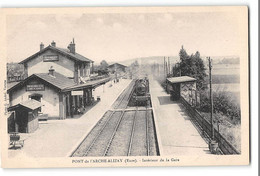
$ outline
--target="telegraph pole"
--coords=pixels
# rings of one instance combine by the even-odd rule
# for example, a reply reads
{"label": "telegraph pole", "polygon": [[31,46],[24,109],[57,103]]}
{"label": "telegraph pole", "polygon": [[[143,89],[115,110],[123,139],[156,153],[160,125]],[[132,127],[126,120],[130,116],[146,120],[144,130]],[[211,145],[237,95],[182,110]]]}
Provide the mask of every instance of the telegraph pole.
{"label": "telegraph pole", "polygon": [[214,140],[214,131],[213,116],[213,101],[212,86],[212,76],[211,72],[212,68],[211,61],[210,57],[208,57],[209,65],[209,75],[210,91],[210,105],[211,109],[210,107],[211,110],[210,110],[211,126],[211,139]]}
{"label": "telegraph pole", "polygon": [[166,71],[165,64],[165,56],[164,58],[164,78],[165,76]]}
{"label": "telegraph pole", "polygon": [[167,60],[166,62],[166,77],[167,79],[168,71]]}
{"label": "telegraph pole", "polygon": [[210,91],[210,104],[211,110],[210,110],[211,126],[211,140],[209,144],[209,148],[211,152],[211,153],[215,154],[219,151],[217,151],[218,147],[218,143],[215,140],[214,130],[213,113],[213,100],[212,83],[212,61],[209,56],[208,58],[209,64],[209,75]]}
{"label": "telegraph pole", "polygon": [[168,56],[168,70],[169,74],[168,72],[169,75],[171,73],[170,66],[170,60]]}
{"label": "telegraph pole", "polygon": [[159,68],[159,64],[157,63],[156,65],[157,77],[161,76],[160,75]]}

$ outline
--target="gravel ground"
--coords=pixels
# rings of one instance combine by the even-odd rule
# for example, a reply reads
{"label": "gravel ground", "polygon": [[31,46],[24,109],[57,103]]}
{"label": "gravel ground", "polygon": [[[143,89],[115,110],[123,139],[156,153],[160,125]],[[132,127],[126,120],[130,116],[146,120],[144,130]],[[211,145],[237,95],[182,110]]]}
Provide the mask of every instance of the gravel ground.
{"label": "gravel ground", "polygon": [[87,150],[91,144],[92,142],[98,134],[108,119],[112,113],[112,111],[107,111],[105,114],[94,127],[86,137],[80,145],[78,149],[73,153],[72,157],[84,156]]}
{"label": "gravel ground", "polygon": [[127,111],[129,112],[125,112],[125,113],[119,127],[117,132],[116,133],[114,138],[108,151],[107,156],[127,156],[128,152],[131,135],[132,129],[133,124],[134,120],[135,111]]}
{"label": "gravel ground", "polygon": [[152,110],[149,110],[148,115],[148,126],[149,142],[149,156],[155,156],[159,155],[157,143],[155,132],[154,123],[152,114]]}
{"label": "gravel ground", "polygon": [[125,89],[117,99],[112,106],[115,109],[123,109],[127,107],[129,100],[129,96],[131,95],[135,82],[136,81],[132,81],[129,86]]}
{"label": "gravel ground", "polygon": [[[146,126],[146,113],[143,109],[142,111],[126,111],[123,115],[117,130],[114,136],[110,146],[105,156],[127,156],[129,148],[134,121],[135,119],[135,124],[132,142],[130,156],[147,156]],[[73,157],[85,156],[86,152],[95,138],[99,134],[100,130],[102,130],[98,138],[96,140],[92,148],[88,151],[87,156],[103,156],[109,142],[112,136],[118,122],[123,112],[121,111],[115,112],[111,117],[112,111],[108,111],[102,118],[95,126],[81,144],[78,149],[74,152]],[[147,112],[148,124],[149,152],[149,156],[154,156],[158,155],[157,146],[156,136],[155,135],[153,118],[151,109]],[[103,126],[104,128],[102,131]]]}
{"label": "gravel ground", "polygon": [[[86,156],[103,156],[110,142],[110,145],[106,153],[106,156],[126,156],[128,155],[131,138],[132,137],[130,156],[147,156],[148,151],[147,136],[149,141],[149,155],[154,156],[158,155],[158,151],[156,136],[154,128],[154,123],[153,119],[152,110],[148,110],[148,112],[139,109],[138,111],[132,110],[124,112],[122,111],[118,111],[112,112],[111,110],[105,113],[105,114],[102,118],[95,126],[83,141],[76,151],[74,152],[73,156],[83,156],[87,154]],[[134,87],[135,82],[133,80],[128,87],[123,91],[113,104],[112,107],[115,109],[123,109],[127,108],[128,102]],[[148,121],[148,136],[147,133],[147,119]],[[117,125],[120,120],[120,122],[117,129]],[[96,141],[93,143],[94,139]],[[109,140],[112,138],[112,141]]]}
{"label": "gravel ground", "polygon": [[146,111],[138,111],[136,115],[135,127],[134,132],[132,144],[131,151],[130,155],[133,156],[145,156],[147,155],[147,151],[146,134],[146,119],[145,117]]}
{"label": "gravel ground", "polygon": [[114,131],[118,121],[122,113],[123,112],[115,112],[113,116],[111,116],[111,117],[103,130],[100,134],[99,136],[92,147],[89,151],[87,155],[88,156],[103,156],[110,139]]}

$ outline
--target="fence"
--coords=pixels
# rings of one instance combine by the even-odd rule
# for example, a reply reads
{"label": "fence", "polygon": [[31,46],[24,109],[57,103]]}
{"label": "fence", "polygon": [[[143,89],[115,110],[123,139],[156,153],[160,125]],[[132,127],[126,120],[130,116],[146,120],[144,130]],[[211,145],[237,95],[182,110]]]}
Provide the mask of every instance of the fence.
{"label": "fence", "polygon": [[[211,132],[211,125],[207,120],[203,118],[199,112],[188,103],[185,99],[181,97],[180,99],[183,105],[184,105],[191,117],[192,118],[196,121],[199,126],[200,129],[209,136],[210,136]],[[240,154],[223,136],[215,129],[214,128],[215,138],[219,145],[220,150],[225,154],[227,155]]]}

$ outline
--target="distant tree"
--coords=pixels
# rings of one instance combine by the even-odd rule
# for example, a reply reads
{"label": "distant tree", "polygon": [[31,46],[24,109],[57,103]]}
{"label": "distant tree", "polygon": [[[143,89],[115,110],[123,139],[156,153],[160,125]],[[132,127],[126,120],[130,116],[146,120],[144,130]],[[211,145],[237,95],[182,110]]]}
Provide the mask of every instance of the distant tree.
{"label": "distant tree", "polygon": [[108,75],[109,74],[108,67],[109,66],[107,62],[104,60],[103,59],[100,63],[100,65],[98,65],[94,66],[94,69],[95,73],[98,73],[98,75]]}
{"label": "distant tree", "polygon": [[219,60],[219,64],[239,64],[240,63],[240,59],[238,58],[223,58],[220,62]]}
{"label": "distant tree", "polygon": [[106,70],[109,65],[108,64],[105,60],[102,60],[100,63],[100,65],[101,69]]}
{"label": "distant tree", "polygon": [[140,66],[139,65],[138,61],[136,59],[135,62],[131,64],[131,66],[136,67]]}
{"label": "distant tree", "polygon": [[183,47],[183,44],[182,47],[179,53],[180,61],[182,62],[189,58],[189,57],[186,51]]}
{"label": "distant tree", "polygon": [[194,54],[192,54],[189,56],[183,46],[182,47],[179,53],[180,59],[180,63],[172,69],[174,70],[175,68],[174,76],[180,76],[181,73],[181,76],[189,76],[193,77],[197,79],[197,88],[200,90],[204,90],[207,86],[206,80],[204,79],[208,76],[207,75],[205,71],[206,69],[202,59],[201,60],[200,53],[197,51],[194,56]]}

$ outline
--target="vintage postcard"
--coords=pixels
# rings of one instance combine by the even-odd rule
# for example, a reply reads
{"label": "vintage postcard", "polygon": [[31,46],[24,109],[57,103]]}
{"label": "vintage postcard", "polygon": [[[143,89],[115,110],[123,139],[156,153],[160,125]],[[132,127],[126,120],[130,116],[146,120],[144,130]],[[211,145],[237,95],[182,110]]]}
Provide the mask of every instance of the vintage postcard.
{"label": "vintage postcard", "polygon": [[87,167],[169,166],[249,165],[249,85],[248,6],[183,6],[181,7],[97,7],[63,8],[0,8],[1,37],[0,41],[1,75],[1,160],[3,168]]}

